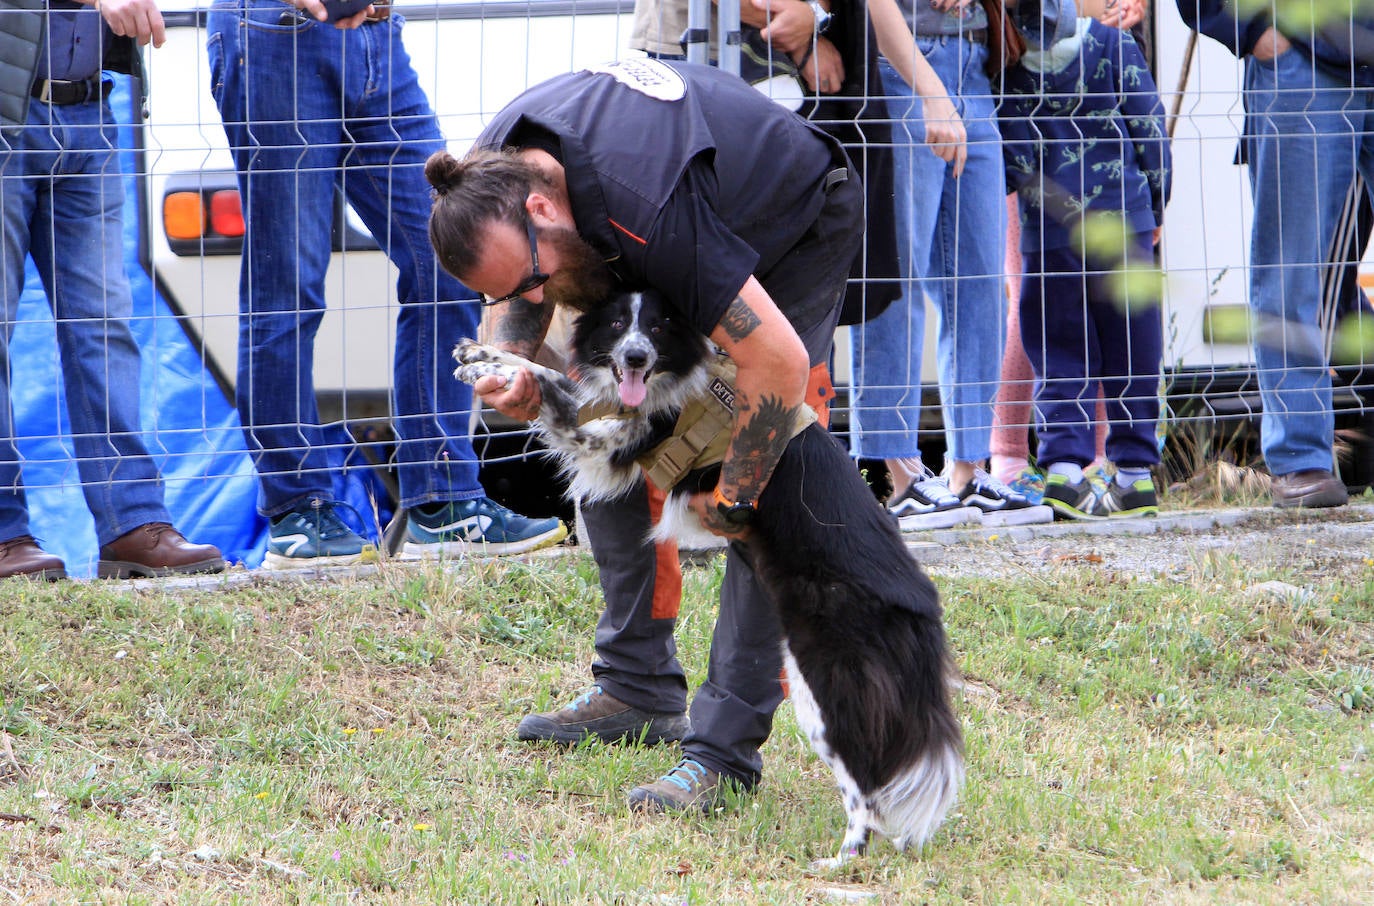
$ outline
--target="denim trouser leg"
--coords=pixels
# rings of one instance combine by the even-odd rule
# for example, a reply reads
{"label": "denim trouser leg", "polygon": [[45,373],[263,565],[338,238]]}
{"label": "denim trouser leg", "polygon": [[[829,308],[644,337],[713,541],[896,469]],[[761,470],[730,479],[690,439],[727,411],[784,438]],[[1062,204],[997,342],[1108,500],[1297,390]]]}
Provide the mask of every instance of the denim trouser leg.
{"label": "denim trouser leg", "polygon": [[14,152],[0,151],[4,240],[4,362],[0,368],[5,441],[0,442],[0,541],[28,532],[9,398],[8,346],[22,285],[25,253],[32,255],[54,313],[66,401],[82,488],[101,546],[148,522],[169,522],[157,469],[143,442],[139,400],[141,356],[128,325],[133,305],[125,273],[122,225],[123,189],[116,157],[114,116],[105,102],[52,107],[30,101],[29,127],[9,134]]}
{"label": "denim trouser leg", "polygon": [[430,195],[422,171],[427,154],[444,146],[435,119],[402,46],[401,16],[343,31],[308,20],[279,25],[281,5],[273,0],[247,0],[246,8],[217,4],[209,18],[212,86],[235,158],[249,228],[240,291],[239,406],[262,480],[262,512],[271,517],[312,497],[332,497],[331,460],[320,425],[313,384],[314,340],[325,308],[324,279],[329,263],[334,191],[338,185],[400,271],[393,395],[402,505],[482,496],[468,429],[471,389],[449,376],[449,351],[459,338],[475,334],[478,318],[475,295],[438,269],[426,234]]}
{"label": "denim trouser leg", "polygon": [[852,392],[850,418],[851,456],[888,459],[919,457],[918,433],[921,402],[921,379],[924,344],[926,304],[912,257],[915,253],[912,240],[913,157],[931,152],[923,146],[919,106],[913,106],[911,90],[884,59],[880,64],[889,115],[893,121],[894,219],[899,270],[904,286],[903,297],[896,299],[878,317],[850,328]]}
{"label": "denim trouser leg", "polygon": [[[898,245],[908,281],[908,300],[917,295],[916,286],[924,287],[938,313],[938,359],[949,458],[967,462],[984,461],[990,454],[992,418],[1005,336],[1003,269],[1005,234],[1005,189],[1000,143],[991,88],[982,67],[987,48],[953,37],[919,39],[921,49],[956,101],[968,134],[968,158],[962,175],[955,180],[948,165],[924,146],[925,129],[920,102],[887,62],[880,63],[885,92],[893,118],[902,120],[896,135]],[[911,354],[919,366],[919,344]]]}
{"label": "denim trouser leg", "polygon": [[1374,176],[1374,119],[1370,115],[1374,92],[1354,91],[1326,75],[1297,50],[1290,50],[1266,65],[1248,59],[1246,73],[1247,147],[1254,207],[1249,300],[1255,317],[1254,345],[1263,405],[1262,444],[1268,469],[1275,475],[1333,467],[1334,419],[1327,347],[1332,313],[1321,311],[1323,273],[1329,266],[1332,239],[1339,212],[1357,168],[1367,177]]}

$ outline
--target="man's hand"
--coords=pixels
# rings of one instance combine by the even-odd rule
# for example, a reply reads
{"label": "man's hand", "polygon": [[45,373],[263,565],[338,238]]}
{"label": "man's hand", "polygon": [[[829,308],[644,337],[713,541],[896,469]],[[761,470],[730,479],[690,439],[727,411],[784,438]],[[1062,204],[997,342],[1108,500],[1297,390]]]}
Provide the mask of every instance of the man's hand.
{"label": "man's hand", "polygon": [[1104,9],[1097,18],[1103,24],[1125,30],[1130,29],[1143,20],[1145,13],[1145,0],[1106,0]]}
{"label": "man's hand", "polygon": [[521,369],[509,385],[503,377],[490,375],[480,378],[474,386],[474,390],[484,403],[506,416],[517,420],[530,421],[538,417],[542,397],[537,380],[528,369]]}
{"label": "man's hand", "polygon": [[151,43],[155,49],[165,44],[166,36],[164,20],[155,0],[90,0],[116,35],[133,38],[141,46]]}
{"label": "man's hand", "polygon": [[703,528],[715,535],[735,541],[747,541],[750,534],[750,527],[746,525],[737,525],[726,521],[717,508],[710,493],[695,493],[689,498],[688,505],[698,518]]}
{"label": "man's hand", "polygon": [[804,52],[793,55],[794,62],[798,62],[802,76],[809,91],[830,94],[838,92],[842,87],[844,79],[844,68],[843,61],[839,52],[832,42],[822,36],[817,41],[815,51],[808,58]]}
{"label": "man's hand", "polygon": [[803,53],[810,47],[815,31],[815,16],[809,5],[801,0],[751,0],[751,4],[767,16],[767,24],[760,29],[760,36],[774,48],[795,56]]}

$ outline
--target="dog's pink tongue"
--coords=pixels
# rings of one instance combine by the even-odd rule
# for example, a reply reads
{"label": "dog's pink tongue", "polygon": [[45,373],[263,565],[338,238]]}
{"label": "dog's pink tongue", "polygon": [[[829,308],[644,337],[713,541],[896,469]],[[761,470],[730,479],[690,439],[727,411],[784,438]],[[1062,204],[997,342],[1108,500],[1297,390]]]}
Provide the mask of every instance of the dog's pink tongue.
{"label": "dog's pink tongue", "polygon": [[623,405],[632,408],[640,406],[643,402],[647,393],[646,384],[644,378],[644,372],[637,370],[627,370],[624,375],[619,385],[619,394]]}

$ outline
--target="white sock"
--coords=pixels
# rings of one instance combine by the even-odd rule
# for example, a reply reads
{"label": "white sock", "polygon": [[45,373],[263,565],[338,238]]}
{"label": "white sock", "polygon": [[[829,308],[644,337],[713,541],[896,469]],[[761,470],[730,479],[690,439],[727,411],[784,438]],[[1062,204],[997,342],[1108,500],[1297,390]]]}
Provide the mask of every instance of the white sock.
{"label": "white sock", "polygon": [[1131,487],[1136,481],[1149,478],[1151,471],[1147,468],[1124,468],[1118,467],[1115,478],[1118,485],[1122,487]]}
{"label": "white sock", "polygon": [[1076,484],[1082,480],[1084,475],[1082,467],[1074,463],[1068,462],[1057,462],[1051,464],[1048,469],[1048,474],[1062,475],[1068,479],[1071,484]]}

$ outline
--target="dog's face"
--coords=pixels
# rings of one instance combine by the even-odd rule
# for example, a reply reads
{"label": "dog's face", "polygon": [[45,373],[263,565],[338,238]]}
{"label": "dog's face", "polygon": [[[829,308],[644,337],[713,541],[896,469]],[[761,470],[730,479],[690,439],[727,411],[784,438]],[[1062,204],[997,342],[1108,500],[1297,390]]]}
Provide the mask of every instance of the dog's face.
{"label": "dog's face", "polygon": [[573,348],[580,379],[607,399],[618,397],[623,406],[635,409],[643,406],[651,391],[658,397],[672,385],[678,384],[705,361],[708,351],[707,341],[656,293],[651,291],[617,291],[603,304],[578,317],[574,327]]}

